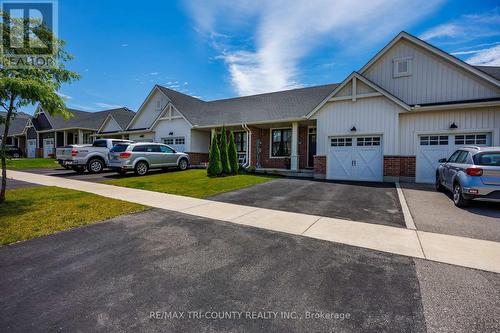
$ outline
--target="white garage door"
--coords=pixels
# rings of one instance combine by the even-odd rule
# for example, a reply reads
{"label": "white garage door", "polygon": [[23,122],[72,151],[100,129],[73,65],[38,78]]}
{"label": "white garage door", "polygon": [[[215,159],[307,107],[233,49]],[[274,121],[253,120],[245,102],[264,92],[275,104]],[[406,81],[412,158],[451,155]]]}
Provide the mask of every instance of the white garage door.
{"label": "white garage door", "polygon": [[420,135],[418,139],[418,144],[416,162],[416,182],[421,183],[435,183],[435,178],[436,170],[439,164],[438,160],[445,158],[449,158],[453,152],[461,147],[468,145],[485,146],[491,145],[491,134],[487,133],[471,133],[467,134],[442,134]]}
{"label": "white garage door", "polygon": [[34,158],[36,155],[36,139],[30,139],[28,140],[27,141],[27,157],[30,158]]}
{"label": "white garage door", "polygon": [[162,138],[163,143],[168,145],[178,152],[185,152],[185,137],[170,137],[168,138]]}
{"label": "white garage door", "polygon": [[383,154],[380,136],[365,136],[361,137],[334,137],[330,138],[330,150],[327,164],[327,179],[347,180],[378,181],[383,181]]}
{"label": "white garage door", "polygon": [[43,154],[44,158],[48,158],[52,156],[50,155],[53,154],[54,143],[54,139],[53,138],[43,139]]}

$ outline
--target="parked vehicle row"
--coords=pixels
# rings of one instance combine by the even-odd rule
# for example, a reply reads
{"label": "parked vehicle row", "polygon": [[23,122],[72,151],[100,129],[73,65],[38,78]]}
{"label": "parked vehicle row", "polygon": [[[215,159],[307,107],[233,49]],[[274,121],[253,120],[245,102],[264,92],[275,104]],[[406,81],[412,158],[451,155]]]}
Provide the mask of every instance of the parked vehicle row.
{"label": "parked vehicle row", "polygon": [[441,191],[447,190],[452,192],[455,205],[459,207],[463,207],[468,206],[471,200],[487,200],[500,202],[500,147],[484,147],[468,146],[455,151],[450,158],[439,160],[440,164],[436,171],[436,190]]}
{"label": "parked vehicle row", "polygon": [[98,139],[91,145],[70,145],[56,149],[56,158],[59,164],[64,167],[73,169],[75,172],[82,173],[86,170],[90,173],[97,173],[102,172],[105,168],[109,168],[121,174],[124,174],[129,171],[133,171],[140,176],[144,175],[151,169],[164,169],[173,167],[177,167],[181,170],[186,170],[189,165],[189,156],[181,152],[177,152],[171,147],[167,145],[159,143],[137,143],[131,140],[109,139]]}
{"label": "parked vehicle row", "polygon": [[6,156],[14,158],[19,158],[23,156],[23,152],[19,147],[12,145],[6,145],[5,150]]}

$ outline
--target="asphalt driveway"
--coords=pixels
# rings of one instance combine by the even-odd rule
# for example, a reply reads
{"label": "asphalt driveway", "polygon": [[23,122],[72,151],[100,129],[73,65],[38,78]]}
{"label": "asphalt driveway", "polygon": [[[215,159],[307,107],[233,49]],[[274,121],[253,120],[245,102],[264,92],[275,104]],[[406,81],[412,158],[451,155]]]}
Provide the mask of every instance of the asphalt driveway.
{"label": "asphalt driveway", "polygon": [[405,227],[404,220],[396,189],[392,183],[335,182],[288,178],[281,178],[262,184],[214,196],[208,199],[212,200],[258,207],[315,215],[394,226]]}
{"label": "asphalt driveway", "polygon": [[[493,331],[500,326],[498,300],[500,285],[500,275],[333,243],[200,218],[153,208],[148,211],[0,248],[0,330],[9,332],[70,331],[233,332],[237,331],[256,332],[358,332],[362,331],[425,332],[427,327],[432,331]],[[315,313],[316,318],[306,318],[306,313]]]}
{"label": "asphalt driveway", "polygon": [[403,192],[416,226],[418,230],[433,232],[466,237],[500,242],[500,204],[491,202],[472,202],[471,206],[466,208],[458,208],[454,206],[450,192],[443,193],[435,191],[433,185],[421,184],[402,184]]}

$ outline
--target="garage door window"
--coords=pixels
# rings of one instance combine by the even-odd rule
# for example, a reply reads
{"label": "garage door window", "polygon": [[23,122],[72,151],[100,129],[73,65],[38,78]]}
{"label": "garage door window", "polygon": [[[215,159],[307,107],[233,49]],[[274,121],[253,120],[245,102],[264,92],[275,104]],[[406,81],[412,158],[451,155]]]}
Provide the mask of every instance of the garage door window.
{"label": "garage door window", "polygon": [[471,144],[472,145],[486,145],[486,134],[472,134],[468,135],[456,135],[455,138],[455,145]]}
{"label": "garage door window", "polygon": [[357,139],[357,146],[380,146],[380,137],[360,137],[358,138]]}
{"label": "garage door window", "polygon": [[345,146],[352,146],[352,138],[332,138],[331,141],[331,145],[332,147]]}
{"label": "garage door window", "polygon": [[170,145],[174,144],[174,139],[172,138],[164,138],[163,141],[164,144]]}
{"label": "garage door window", "polygon": [[443,145],[448,145],[448,136],[420,136],[420,145],[425,146],[432,145],[430,146]]}
{"label": "garage door window", "polygon": [[185,144],[185,138],[183,137],[178,137],[180,138],[175,138],[175,144],[177,145],[181,145]]}

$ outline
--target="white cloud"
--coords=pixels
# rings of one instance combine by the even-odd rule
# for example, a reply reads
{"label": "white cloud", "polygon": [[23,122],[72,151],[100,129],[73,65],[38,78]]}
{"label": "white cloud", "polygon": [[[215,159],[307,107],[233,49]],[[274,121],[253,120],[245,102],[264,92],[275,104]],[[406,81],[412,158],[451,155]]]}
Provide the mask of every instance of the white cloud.
{"label": "white cloud", "polygon": [[156,76],[160,73],[156,72],[151,72],[150,75],[152,76]]}
{"label": "white cloud", "polygon": [[[351,50],[367,48],[375,42],[389,38],[433,11],[443,1],[439,0],[422,2],[416,0],[406,1],[403,7],[398,0],[382,0],[354,2],[350,0],[333,1],[329,0],[297,0],[293,1],[283,0],[268,1],[262,0],[237,0],[229,2],[220,0],[202,3],[194,0],[188,2],[188,8],[197,26],[197,30],[207,36],[209,41],[220,53],[218,59],[222,59],[226,64],[234,87],[238,94],[244,95],[290,88],[301,86],[298,77],[300,73],[298,66],[301,60],[316,48],[335,43],[339,43]],[[228,36],[227,30],[236,34],[251,30],[251,36],[237,46],[231,45],[231,39],[238,36]]]}
{"label": "white cloud", "polygon": [[66,95],[60,92],[56,92],[56,94],[65,100],[73,99],[72,98],[72,97],[68,95]]}
{"label": "white cloud", "polygon": [[500,45],[498,45],[493,47],[485,49],[479,50],[475,53],[475,55],[465,61],[473,65],[497,66],[500,66]]}
{"label": "white cloud", "polygon": [[419,36],[424,40],[429,40],[442,37],[451,37],[453,38],[463,34],[464,27],[459,26],[453,23],[439,25],[428,30]]}
{"label": "white cloud", "polygon": [[98,101],[95,105],[101,108],[107,109],[111,109],[118,108],[122,107],[122,105],[111,104],[99,102]]}
{"label": "white cloud", "polygon": [[120,47],[127,47],[130,45],[126,43],[124,43],[120,45],[122,46]]}
{"label": "white cloud", "polygon": [[93,107],[77,104],[70,104],[69,106],[72,108],[79,110],[88,111],[93,111],[97,110]]}

